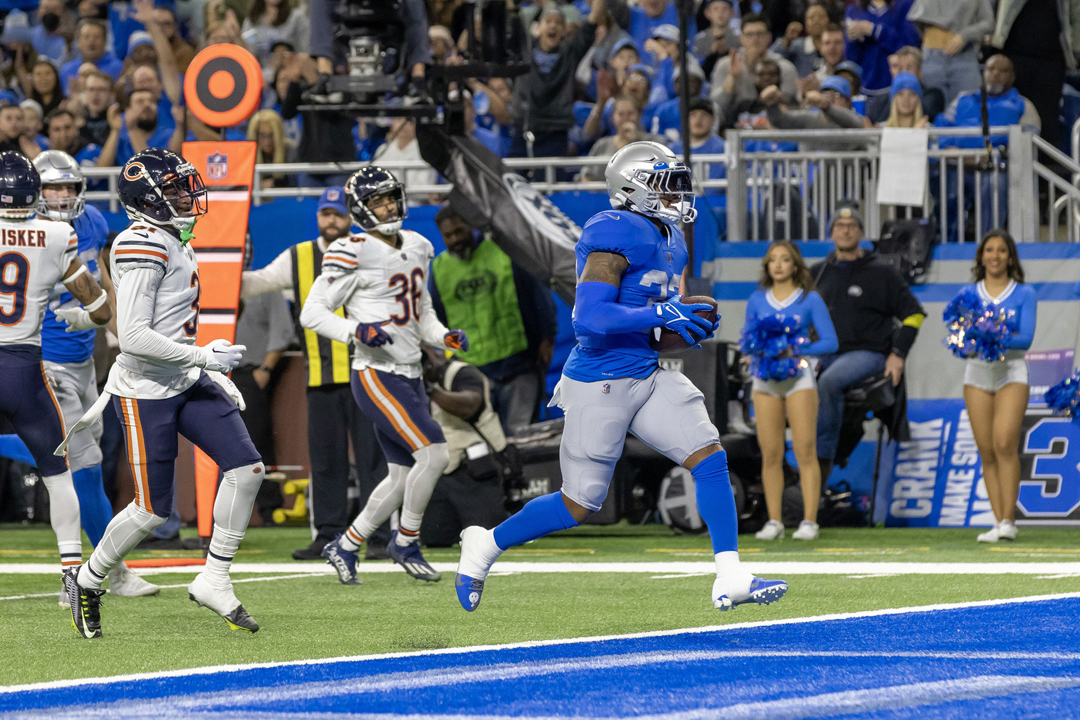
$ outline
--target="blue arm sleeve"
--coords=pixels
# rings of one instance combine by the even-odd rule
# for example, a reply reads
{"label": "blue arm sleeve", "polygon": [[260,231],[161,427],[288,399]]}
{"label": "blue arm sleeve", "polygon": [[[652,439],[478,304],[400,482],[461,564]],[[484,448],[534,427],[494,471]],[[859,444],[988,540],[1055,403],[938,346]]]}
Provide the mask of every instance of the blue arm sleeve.
{"label": "blue arm sleeve", "polygon": [[578,330],[591,335],[611,335],[642,331],[663,325],[662,320],[652,306],[632,307],[618,303],[619,288],[604,282],[582,282],[577,285],[574,310],[574,324]]}
{"label": "blue arm sleeve", "polygon": [[1022,286],[1028,291],[1025,296],[1018,312],[1018,331],[1010,336],[1006,344],[1007,348],[1026,350],[1030,348],[1034,338],[1037,318],[1037,300],[1035,292],[1028,286]]}
{"label": "blue arm sleeve", "polygon": [[834,353],[838,350],[838,339],[827,308],[818,292],[811,292],[806,299],[810,311],[809,315],[811,322],[819,337],[817,341],[808,344],[803,347],[800,354],[805,355],[820,355]]}

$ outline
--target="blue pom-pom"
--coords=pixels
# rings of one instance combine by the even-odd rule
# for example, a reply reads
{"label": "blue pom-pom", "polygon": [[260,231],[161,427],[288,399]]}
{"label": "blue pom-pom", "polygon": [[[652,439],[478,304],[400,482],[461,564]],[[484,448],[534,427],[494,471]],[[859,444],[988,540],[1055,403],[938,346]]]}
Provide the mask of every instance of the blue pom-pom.
{"label": "blue pom-pom", "polygon": [[1080,426],[1080,369],[1076,369],[1072,375],[1067,377],[1046,391],[1044,397],[1048,405],[1056,414],[1070,416],[1073,422]]}
{"label": "blue pom-pom", "polygon": [[1011,335],[1010,324],[1014,313],[997,307],[984,301],[974,287],[968,287],[959,293],[946,307],[943,315],[948,331],[944,343],[954,355],[960,358],[976,358],[991,362],[1003,360],[1007,349],[1007,342]]}
{"label": "blue pom-pom", "polygon": [[[741,352],[751,358],[750,369],[752,375],[763,380],[784,380],[798,376],[808,365],[805,360],[796,357],[799,347],[810,341],[807,337],[799,335],[800,318],[796,316],[789,318],[783,315],[769,315],[752,319],[743,327],[739,347]],[[784,358],[779,356],[790,350],[790,356]]]}

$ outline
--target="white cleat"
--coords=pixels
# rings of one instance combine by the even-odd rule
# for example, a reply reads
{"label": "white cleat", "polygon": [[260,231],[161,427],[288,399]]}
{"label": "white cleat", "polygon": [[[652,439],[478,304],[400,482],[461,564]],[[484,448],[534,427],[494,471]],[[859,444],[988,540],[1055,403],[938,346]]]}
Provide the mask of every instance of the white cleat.
{"label": "white cleat", "polygon": [[108,591],[110,595],[122,597],[140,597],[156,595],[160,593],[160,587],[146,581],[122,563],[108,573],[109,585]]}
{"label": "white cleat", "polygon": [[800,523],[799,528],[793,533],[792,538],[795,540],[804,540],[802,541],[816,540],[819,535],[819,525],[815,522],[805,520]]}
{"label": "white cleat", "polygon": [[739,589],[733,589],[731,579],[718,577],[714,582],[712,593],[714,607],[721,611],[728,611],[739,605],[749,603],[768,605],[779,600],[787,593],[788,586],[785,580],[768,580],[751,576],[749,584],[742,580],[737,581],[734,585],[740,585]]}
{"label": "white cleat", "polygon": [[1013,521],[1006,519],[1000,522],[997,527],[999,540],[1013,541],[1017,538],[1017,527]]}
{"label": "white cleat", "polygon": [[461,552],[455,579],[455,589],[460,603],[465,610],[472,612],[478,607],[488,572],[502,551],[494,541],[493,531],[477,526],[471,526],[462,531],[460,544]]}
{"label": "white cleat", "polygon": [[991,529],[978,535],[977,537],[977,541],[987,543],[997,542],[1001,539],[999,531],[1000,524],[995,524]]}
{"label": "white cleat", "polygon": [[201,572],[188,587],[189,593],[189,599],[201,607],[206,607],[222,617],[230,628],[234,630],[246,630],[253,633],[259,631],[259,625],[243,607],[234,594],[231,583],[221,586],[212,584],[206,576],[206,572]]}
{"label": "white cleat", "polygon": [[785,528],[781,522],[773,520],[769,520],[755,535],[756,539],[768,541],[783,539],[785,534]]}

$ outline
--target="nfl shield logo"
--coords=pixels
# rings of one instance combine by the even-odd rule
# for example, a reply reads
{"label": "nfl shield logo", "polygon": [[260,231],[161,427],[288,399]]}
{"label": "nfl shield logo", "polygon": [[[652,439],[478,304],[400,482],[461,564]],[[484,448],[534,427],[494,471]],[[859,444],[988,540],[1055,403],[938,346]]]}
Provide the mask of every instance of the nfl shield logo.
{"label": "nfl shield logo", "polygon": [[213,180],[220,180],[225,178],[228,173],[228,159],[227,155],[219,153],[215,153],[208,156],[207,161],[207,176]]}

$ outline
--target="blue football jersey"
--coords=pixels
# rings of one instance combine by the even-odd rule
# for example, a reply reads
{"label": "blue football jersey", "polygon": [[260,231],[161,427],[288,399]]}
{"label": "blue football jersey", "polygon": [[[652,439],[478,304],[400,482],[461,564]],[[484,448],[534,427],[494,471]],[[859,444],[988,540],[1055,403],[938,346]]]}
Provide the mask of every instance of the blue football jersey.
{"label": "blue football jersey", "polygon": [[[67,324],[55,317],[54,309],[65,305],[78,306],[78,302],[63,284],[58,283],[49,299],[41,330],[43,359],[58,363],[76,363],[85,361],[93,355],[96,333],[95,329],[66,333]],[[100,283],[101,273],[98,263],[98,255],[107,243],[109,228],[101,212],[88,204],[83,212],[71,223],[78,237],[78,255],[93,277]]]}
{"label": "blue football jersey", "polygon": [[[642,307],[665,301],[678,293],[682,274],[688,262],[688,254],[682,231],[675,227],[663,224],[663,232],[646,217],[627,211],[612,211],[600,212],[587,222],[576,247],[576,268],[579,279],[583,271],[589,254],[593,252],[617,253],[626,258],[629,265],[620,282],[618,303],[634,307]],[[571,352],[563,371],[567,377],[584,382],[623,377],[643,378],[656,371],[658,354],[649,346],[649,331],[600,336],[581,333],[575,322],[575,333],[578,343]]]}

